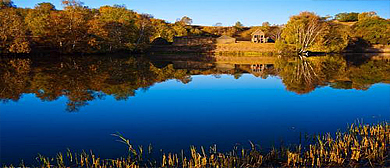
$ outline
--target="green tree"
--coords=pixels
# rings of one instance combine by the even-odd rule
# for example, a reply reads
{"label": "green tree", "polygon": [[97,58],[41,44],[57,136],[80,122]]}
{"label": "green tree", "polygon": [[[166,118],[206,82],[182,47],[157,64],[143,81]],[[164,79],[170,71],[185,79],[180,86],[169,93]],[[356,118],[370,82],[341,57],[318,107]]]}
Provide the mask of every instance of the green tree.
{"label": "green tree", "polygon": [[234,26],[236,29],[240,29],[240,30],[245,26],[239,21],[237,21]]}
{"label": "green tree", "polygon": [[358,17],[359,13],[352,12],[350,13],[339,13],[335,15],[335,19],[341,22],[351,22],[358,21]]}
{"label": "green tree", "polygon": [[390,44],[390,20],[388,20],[378,17],[378,16],[371,12],[372,13],[361,13],[359,16],[359,21],[355,24],[354,24],[352,28],[354,36],[362,39],[372,44]]}

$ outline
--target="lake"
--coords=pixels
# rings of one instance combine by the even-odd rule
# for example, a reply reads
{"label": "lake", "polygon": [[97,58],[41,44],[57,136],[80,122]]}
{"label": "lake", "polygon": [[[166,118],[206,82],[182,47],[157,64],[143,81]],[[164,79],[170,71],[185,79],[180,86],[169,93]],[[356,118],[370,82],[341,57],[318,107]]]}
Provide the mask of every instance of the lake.
{"label": "lake", "polygon": [[68,148],[74,151],[91,150],[102,158],[115,158],[127,155],[127,147],[110,134],[118,132],[129,138],[131,143],[136,146],[141,145],[145,147],[152,143],[155,153],[168,152],[178,152],[183,149],[188,151],[191,145],[208,147],[216,143],[219,151],[229,151],[236,145],[249,146],[249,141],[256,143],[266,150],[274,146],[287,145],[301,142],[304,136],[329,132],[333,133],[340,129],[345,130],[348,125],[357,122],[376,123],[390,120],[390,57],[386,55],[368,55],[351,54],[349,55],[333,55],[304,58],[296,57],[237,57],[219,56],[211,58],[196,56],[153,55],[149,56],[115,56],[111,55],[74,57],[56,56],[21,58],[1,58],[0,63],[0,140],[1,164],[18,164],[22,160],[26,163],[35,163],[35,158],[39,153],[48,156],[55,156],[57,152],[65,152]]}

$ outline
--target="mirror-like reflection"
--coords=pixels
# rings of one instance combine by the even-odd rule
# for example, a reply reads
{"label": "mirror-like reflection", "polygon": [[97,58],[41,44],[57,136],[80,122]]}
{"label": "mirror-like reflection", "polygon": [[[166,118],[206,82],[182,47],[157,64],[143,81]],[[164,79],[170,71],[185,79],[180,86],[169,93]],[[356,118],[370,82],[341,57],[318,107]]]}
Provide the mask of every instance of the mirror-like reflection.
{"label": "mirror-like reflection", "polygon": [[160,148],[165,152],[175,152],[188,149],[190,145],[207,147],[216,144],[221,152],[228,151],[236,144],[247,145],[249,140],[259,145],[265,150],[283,144],[298,143],[304,135],[313,135],[319,133],[334,132],[359,119],[367,123],[386,121],[390,118],[390,70],[389,55],[333,55],[313,57],[243,57],[221,56],[210,57],[186,55],[103,56],[59,57],[1,58],[0,69],[0,110],[0,162],[17,165],[23,160],[26,164],[33,163],[38,153],[47,156],[54,156],[59,152],[64,152],[68,148],[74,151],[91,150],[102,158],[117,158],[126,155],[127,148],[110,135],[118,131],[130,139],[132,144],[146,147],[151,143],[156,152],[157,160],[161,155]]}
{"label": "mirror-like reflection", "polygon": [[114,96],[116,100],[125,100],[134,95],[136,90],[141,89],[145,91],[154,84],[171,79],[175,79],[184,83],[190,83],[192,75],[213,75],[217,78],[223,74],[233,75],[237,80],[246,72],[258,77],[265,79],[270,76],[280,77],[287,90],[300,94],[309,93],[319,87],[328,86],[337,89],[347,89],[368,90],[373,83],[390,83],[390,57],[385,55],[368,56],[355,54],[356,55],[335,55],[312,57],[287,57],[233,58],[218,56],[213,61],[200,59],[191,61],[183,61],[184,56],[143,56],[139,57],[109,56],[62,57],[58,58],[49,57],[29,58],[1,58],[0,63],[0,99],[5,102],[12,100],[17,102],[25,94],[33,93],[38,98],[44,101],[53,101],[62,96],[67,96],[67,111],[76,111],[81,107],[87,105],[89,101],[102,98],[107,95]]}
{"label": "mirror-like reflection", "polygon": [[170,79],[176,79],[188,84],[191,78],[187,75],[186,70],[175,70],[171,64],[162,68],[158,68],[145,59],[129,57],[127,58],[106,58],[96,57],[70,58],[61,59],[47,59],[45,58],[37,60],[31,59],[2,59],[1,64],[1,80],[0,85],[2,89],[0,96],[3,101],[11,100],[16,101],[24,94],[29,93],[33,93],[39,98],[44,101],[51,101],[56,100],[62,96],[66,96],[68,100],[67,107],[67,111],[77,111],[78,108],[87,104],[87,102],[108,95],[112,95],[118,100],[122,100],[135,95],[135,90],[141,88],[145,90],[156,82],[161,82]]}

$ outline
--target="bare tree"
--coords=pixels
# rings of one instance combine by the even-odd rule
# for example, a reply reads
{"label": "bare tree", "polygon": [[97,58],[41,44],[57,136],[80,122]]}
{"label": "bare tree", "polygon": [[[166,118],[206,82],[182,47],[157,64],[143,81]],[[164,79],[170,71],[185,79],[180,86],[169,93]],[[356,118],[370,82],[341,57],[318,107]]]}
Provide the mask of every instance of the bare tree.
{"label": "bare tree", "polygon": [[294,16],[292,16],[286,26],[283,30],[282,36],[285,41],[289,44],[293,44],[296,46],[296,50],[300,53],[307,51],[308,48],[312,46],[321,34],[323,33],[327,26],[326,20],[313,13],[309,12],[302,12],[298,15]]}
{"label": "bare tree", "polygon": [[299,26],[297,29],[298,41],[299,46],[301,46],[299,52],[300,53],[307,51],[308,47],[312,45],[319,35],[323,32],[324,28],[320,22],[315,18],[310,18],[310,19],[307,25],[303,26]]}
{"label": "bare tree", "polygon": [[273,28],[269,31],[269,35],[271,38],[271,39],[275,40],[275,41],[280,39],[282,34],[283,25],[275,25],[277,26],[273,26]]}

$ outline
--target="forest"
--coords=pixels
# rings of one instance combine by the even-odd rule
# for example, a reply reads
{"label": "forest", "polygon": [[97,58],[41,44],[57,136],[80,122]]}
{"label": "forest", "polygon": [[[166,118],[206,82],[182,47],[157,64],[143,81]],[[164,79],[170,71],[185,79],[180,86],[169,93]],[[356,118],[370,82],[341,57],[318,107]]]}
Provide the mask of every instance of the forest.
{"label": "forest", "polygon": [[11,0],[1,0],[0,5],[0,53],[4,55],[26,53],[61,53],[68,54],[85,53],[92,54],[96,53],[131,52],[143,52],[148,49],[154,39],[161,37],[172,43],[174,36],[215,36],[226,35],[235,37],[239,40],[248,40],[252,32],[259,29],[265,32],[275,41],[275,45],[279,52],[303,52],[308,50],[316,52],[341,52],[348,48],[356,48],[378,44],[390,45],[390,20],[379,17],[375,12],[351,13],[339,13],[334,17],[328,16],[322,17],[312,12],[302,12],[297,15],[291,16],[288,22],[282,25],[272,25],[266,21],[259,26],[246,27],[238,21],[234,26],[224,26],[220,23],[210,26],[202,26],[192,25],[192,19],[186,16],[178,19],[173,24],[164,20],[155,18],[149,14],[141,14],[129,9],[122,5],[102,6],[98,9],[86,7],[82,2],[74,0],[62,0],[63,9],[58,11],[53,4],[45,2],[37,4],[33,9],[17,7]]}

